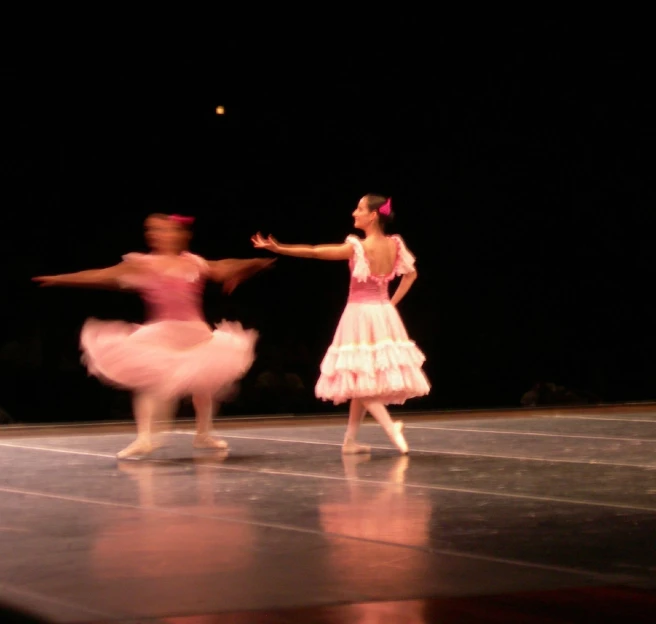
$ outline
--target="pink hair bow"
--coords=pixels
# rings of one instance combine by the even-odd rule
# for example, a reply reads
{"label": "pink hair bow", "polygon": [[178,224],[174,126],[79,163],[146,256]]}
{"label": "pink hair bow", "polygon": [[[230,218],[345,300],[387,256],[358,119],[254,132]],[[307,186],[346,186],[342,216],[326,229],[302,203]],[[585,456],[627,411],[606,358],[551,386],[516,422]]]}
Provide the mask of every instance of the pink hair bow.
{"label": "pink hair bow", "polygon": [[391,196],[379,209],[379,213],[387,216],[390,215],[391,211]]}
{"label": "pink hair bow", "polygon": [[170,219],[175,222],[182,225],[192,225],[196,218],[189,216],[184,216],[175,214],[170,216]]}

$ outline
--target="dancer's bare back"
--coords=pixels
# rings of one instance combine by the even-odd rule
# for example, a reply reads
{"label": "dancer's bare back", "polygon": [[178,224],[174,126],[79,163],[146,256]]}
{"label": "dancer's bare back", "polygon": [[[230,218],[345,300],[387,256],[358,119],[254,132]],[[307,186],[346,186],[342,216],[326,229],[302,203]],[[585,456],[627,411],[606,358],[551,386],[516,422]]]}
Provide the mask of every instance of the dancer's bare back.
{"label": "dancer's bare back", "polygon": [[384,236],[371,236],[364,239],[362,243],[369,267],[372,275],[388,275],[393,271],[396,261],[398,251],[396,243],[392,238]]}

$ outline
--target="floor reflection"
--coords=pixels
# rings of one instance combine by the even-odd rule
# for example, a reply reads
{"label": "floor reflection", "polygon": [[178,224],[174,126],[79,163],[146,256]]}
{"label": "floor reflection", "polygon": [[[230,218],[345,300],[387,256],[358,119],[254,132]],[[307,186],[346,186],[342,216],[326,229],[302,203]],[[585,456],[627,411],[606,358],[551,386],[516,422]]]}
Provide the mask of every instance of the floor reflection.
{"label": "floor reflection", "polygon": [[358,468],[371,461],[371,455],[344,455],[343,460],[344,471],[347,481],[347,487],[343,499],[320,504],[321,525],[326,532],[343,534],[363,539],[390,542],[421,547],[426,547],[429,543],[429,531],[432,508],[429,502],[422,496],[409,496],[405,486],[405,479],[410,460],[409,456],[401,456],[393,460],[386,475],[387,484],[371,483],[358,478]]}
{"label": "floor reflection", "polygon": [[[221,451],[206,457],[195,457],[192,462],[193,475],[190,479],[187,465],[182,479],[167,465],[148,462],[119,462],[119,471],[133,480],[137,487],[138,501],[143,510],[122,510],[118,515],[118,520],[108,527],[97,537],[92,554],[93,573],[100,578],[122,578],[176,576],[184,569],[186,575],[206,574],[219,568],[242,569],[252,565],[252,545],[256,538],[254,526],[238,521],[251,520],[249,506],[223,502],[216,491],[218,473],[215,467],[227,458],[227,451]],[[193,484],[195,490],[182,492],[177,489],[179,483]],[[238,522],[224,522],[217,528],[216,516],[228,517]],[[152,513],[147,508],[176,510],[172,514]],[[186,500],[186,504],[179,502],[182,498]]]}
{"label": "floor reflection", "polygon": [[[408,457],[399,457],[390,464],[385,484],[367,482],[358,478],[358,471],[371,459],[367,456],[343,456],[346,484],[339,499],[320,504],[319,509],[322,529],[326,532],[330,547],[326,555],[325,564],[338,581],[353,592],[369,595],[372,587],[376,587],[375,599],[384,600],[397,596],[401,587],[425,588],[428,580],[434,577],[435,572],[431,567],[432,558],[427,553],[432,507],[423,497],[409,494],[405,485],[405,477],[410,461]],[[350,614],[354,622],[373,624],[392,621],[385,609],[375,605],[362,604],[351,606],[355,611]],[[423,608],[418,607],[404,612],[402,621],[411,624],[424,623]],[[402,549],[381,547],[381,543],[403,544],[411,547]],[[340,539],[339,534],[358,539]]]}
{"label": "floor reflection", "polygon": [[394,603],[369,603],[349,605],[332,614],[321,622],[324,624],[427,624],[436,620],[426,619],[426,604],[422,601],[415,601],[402,604]]}

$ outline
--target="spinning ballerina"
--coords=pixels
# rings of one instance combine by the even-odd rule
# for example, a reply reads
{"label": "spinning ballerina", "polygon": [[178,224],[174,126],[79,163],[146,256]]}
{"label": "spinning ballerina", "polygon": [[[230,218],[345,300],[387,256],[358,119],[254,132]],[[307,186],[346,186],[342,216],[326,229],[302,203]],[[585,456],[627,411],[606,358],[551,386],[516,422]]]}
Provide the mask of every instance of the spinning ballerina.
{"label": "spinning ballerina", "polygon": [[212,330],[203,317],[201,303],[206,279],[222,283],[225,292],[231,293],[242,281],[273,264],[271,259],[231,259],[208,261],[187,251],[193,218],[174,215],[153,214],[145,220],[145,234],[151,253],[129,253],[118,264],[109,268],[33,278],[43,286],[118,287],[138,291],[147,306],[148,320],[142,325],[113,321],[87,320],[82,329],[80,341],[84,361],[90,372],[105,382],[134,392],[133,406],[137,429],[137,439],[117,454],[118,459],[149,454],[154,449],[153,430],[155,419],[170,419],[179,398],[191,395],[196,415],[195,449],[227,449],[226,441],[211,437],[212,420],[217,402],[231,392],[236,382],[246,374],[253,362],[257,332],[246,330],[238,323],[225,321]]}

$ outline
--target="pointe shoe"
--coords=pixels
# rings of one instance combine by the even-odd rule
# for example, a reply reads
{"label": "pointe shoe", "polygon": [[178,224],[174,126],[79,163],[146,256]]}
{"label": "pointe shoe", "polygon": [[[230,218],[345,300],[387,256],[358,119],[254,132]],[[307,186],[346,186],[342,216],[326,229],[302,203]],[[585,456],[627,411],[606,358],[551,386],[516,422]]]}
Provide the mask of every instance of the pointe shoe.
{"label": "pointe shoe", "polygon": [[136,456],[141,456],[150,454],[156,447],[153,444],[151,440],[138,439],[116,454],[117,459],[124,459]]}
{"label": "pointe shoe", "polygon": [[223,462],[228,458],[230,454],[228,449],[217,449],[212,453],[204,454],[201,456],[197,456],[193,458],[193,463],[201,466],[208,465],[212,465]]}
{"label": "pointe shoe", "polygon": [[194,448],[199,449],[224,450],[228,448],[228,445],[226,441],[221,439],[214,439],[211,435],[207,434],[196,434],[193,443]]}
{"label": "pointe shoe", "polygon": [[368,445],[358,443],[354,440],[350,438],[345,438],[342,448],[342,454],[349,455],[370,453],[371,447]]}
{"label": "pointe shoe", "polygon": [[404,424],[402,421],[395,421],[394,424],[394,434],[393,432],[392,440],[396,445],[400,452],[404,455],[408,454],[409,450],[408,445],[403,434]]}

